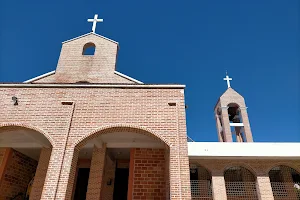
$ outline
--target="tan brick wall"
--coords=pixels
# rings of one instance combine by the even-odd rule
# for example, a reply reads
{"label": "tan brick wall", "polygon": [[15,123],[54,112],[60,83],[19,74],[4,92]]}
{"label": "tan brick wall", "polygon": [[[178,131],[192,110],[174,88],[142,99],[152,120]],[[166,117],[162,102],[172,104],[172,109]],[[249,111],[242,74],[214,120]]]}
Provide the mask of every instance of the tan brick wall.
{"label": "tan brick wall", "polygon": [[[142,134],[146,133],[160,140],[164,140],[167,144],[172,145],[170,160],[170,166],[174,166],[171,171],[174,175],[170,177],[172,181],[171,194],[176,198],[186,193],[189,200],[189,188],[186,188],[180,192],[180,187],[189,187],[188,163],[186,138],[184,98],[183,89],[177,89],[147,88],[140,89],[104,88],[0,88],[0,105],[2,109],[0,111],[0,122],[2,125],[13,125],[26,126],[38,130],[48,138],[52,142],[53,146],[47,175],[43,195],[49,199],[53,199],[57,189],[56,198],[66,195],[66,186],[71,177],[69,168],[72,163],[75,145],[85,138],[91,139],[92,135],[96,135],[98,131],[102,133],[110,127],[121,127],[120,131],[125,130],[130,131],[143,130],[138,132]],[[73,107],[68,105],[62,105],[60,101],[75,101],[74,113],[71,115]],[[19,105],[15,107],[10,99],[13,94],[19,98]],[[177,106],[169,106],[168,103],[178,101]],[[180,160],[182,173],[180,175],[178,166]],[[179,180],[187,184],[179,186]],[[178,137],[182,140],[179,144],[177,141]],[[175,147],[180,145],[180,149]],[[60,187],[56,186],[60,183]],[[117,131],[113,129],[111,131]]]}
{"label": "tan brick wall", "polygon": [[[55,74],[39,80],[35,81],[35,83],[75,83],[81,81],[86,81],[92,83],[134,83],[133,81],[129,80],[118,75],[114,73],[116,65],[117,54],[118,48],[118,44],[115,43],[101,37],[96,36],[92,34],[85,37],[74,40],[63,44],[57,67]],[[96,48],[95,49],[95,54],[91,56],[82,55],[84,45],[91,42],[95,43]]]}
{"label": "tan brick wall", "polygon": [[133,199],[145,199],[149,200],[156,199],[162,199],[160,200],[166,199],[166,183],[165,178],[167,170],[165,168],[165,154],[164,149],[136,149],[134,157],[134,164],[133,187]]}
{"label": "tan brick wall", "polygon": [[3,176],[4,176],[1,182],[0,187],[0,199],[2,200],[14,197],[16,195],[20,192],[24,194],[26,193],[27,187],[33,176],[36,170],[37,165],[37,161],[36,161],[29,157],[17,151],[13,150],[13,151],[10,158],[8,158],[8,162],[5,170]]}

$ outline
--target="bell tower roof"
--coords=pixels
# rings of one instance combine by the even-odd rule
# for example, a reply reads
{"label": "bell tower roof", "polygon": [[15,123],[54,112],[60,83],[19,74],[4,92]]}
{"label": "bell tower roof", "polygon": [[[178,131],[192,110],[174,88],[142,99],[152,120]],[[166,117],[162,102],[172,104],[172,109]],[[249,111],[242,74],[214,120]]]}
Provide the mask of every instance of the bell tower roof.
{"label": "bell tower roof", "polygon": [[244,97],[235,90],[233,88],[229,87],[219,98],[215,106],[216,107],[220,102],[221,106],[226,106],[230,103],[234,103],[238,104],[242,106],[246,106],[245,105]]}
{"label": "bell tower roof", "polygon": [[228,89],[222,94],[218,100],[214,109],[215,113],[215,117],[217,125],[218,137],[220,142],[253,142],[253,140],[248,117],[247,110],[245,102],[244,97],[237,92],[231,88],[230,81],[233,79],[228,76],[226,71],[226,78],[224,78],[227,82]]}

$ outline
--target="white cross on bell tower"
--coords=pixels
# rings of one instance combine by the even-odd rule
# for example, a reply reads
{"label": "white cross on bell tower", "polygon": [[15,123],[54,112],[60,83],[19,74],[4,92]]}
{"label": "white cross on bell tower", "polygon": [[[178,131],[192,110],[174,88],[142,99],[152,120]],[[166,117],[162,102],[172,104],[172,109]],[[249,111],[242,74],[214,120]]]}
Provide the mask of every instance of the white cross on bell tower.
{"label": "white cross on bell tower", "polygon": [[98,14],[95,14],[94,19],[90,19],[86,20],[89,22],[93,22],[92,31],[94,33],[95,33],[96,27],[97,22],[103,22],[103,19],[98,19]]}
{"label": "white cross on bell tower", "polygon": [[230,82],[230,81],[233,79],[229,77],[227,73],[227,70],[226,72],[226,76],[223,80],[227,81],[227,85],[229,89],[231,87]]}

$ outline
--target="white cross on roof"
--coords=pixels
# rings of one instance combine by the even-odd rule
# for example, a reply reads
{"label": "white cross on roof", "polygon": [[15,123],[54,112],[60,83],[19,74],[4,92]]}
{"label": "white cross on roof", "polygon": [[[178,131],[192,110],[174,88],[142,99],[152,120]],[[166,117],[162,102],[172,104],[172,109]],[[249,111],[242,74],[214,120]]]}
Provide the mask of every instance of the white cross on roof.
{"label": "white cross on roof", "polygon": [[227,70],[226,72],[226,76],[223,80],[227,81],[227,85],[229,89],[231,87],[230,82],[232,79],[233,78],[230,78],[227,74]]}
{"label": "white cross on roof", "polygon": [[98,14],[95,14],[94,19],[90,19],[86,20],[89,22],[93,22],[92,31],[94,33],[95,33],[96,27],[97,22],[103,22],[103,19],[98,19]]}

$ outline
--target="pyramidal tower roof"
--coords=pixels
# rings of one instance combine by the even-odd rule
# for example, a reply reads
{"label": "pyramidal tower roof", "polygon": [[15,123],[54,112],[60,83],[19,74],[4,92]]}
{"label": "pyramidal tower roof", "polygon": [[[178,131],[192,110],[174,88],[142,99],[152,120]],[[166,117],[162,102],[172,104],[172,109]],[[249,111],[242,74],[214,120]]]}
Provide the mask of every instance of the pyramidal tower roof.
{"label": "pyramidal tower roof", "polygon": [[[215,106],[215,109],[219,104],[222,99],[224,103],[225,102],[231,101],[232,103],[237,102],[235,103],[240,103],[244,102],[244,97],[231,87],[231,85],[230,81],[234,80],[228,76],[227,72],[226,71],[226,76],[223,80],[227,82],[227,88],[225,92],[220,96]],[[225,105],[220,105],[223,106]],[[225,100],[227,101],[224,101]]]}

